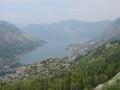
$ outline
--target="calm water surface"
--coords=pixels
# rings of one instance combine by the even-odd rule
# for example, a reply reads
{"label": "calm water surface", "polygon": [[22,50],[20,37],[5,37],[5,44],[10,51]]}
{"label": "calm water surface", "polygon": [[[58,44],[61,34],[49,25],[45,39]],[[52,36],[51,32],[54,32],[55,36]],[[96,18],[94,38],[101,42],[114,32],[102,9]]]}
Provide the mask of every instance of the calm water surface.
{"label": "calm water surface", "polygon": [[37,48],[37,49],[34,50],[28,53],[27,53],[21,57],[20,61],[24,64],[32,64],[36,62],[42,60],[40,59],[44,59],[50,56],[57,57],[62,57],[67,55],[68,53],[68,51],[66,49],[66,44],[56,43],[49,43],[47,44],[42,46]]}

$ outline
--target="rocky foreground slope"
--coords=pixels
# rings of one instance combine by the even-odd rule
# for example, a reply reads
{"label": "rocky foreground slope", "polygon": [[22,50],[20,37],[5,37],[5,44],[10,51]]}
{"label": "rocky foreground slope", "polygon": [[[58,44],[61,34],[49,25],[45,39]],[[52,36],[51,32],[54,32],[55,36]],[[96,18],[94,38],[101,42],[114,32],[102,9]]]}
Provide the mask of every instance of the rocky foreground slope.
{"label": "rocky foreground slope", "polygon": [[103,84],[98,85],[94,90],[119,90],[120,88],[120,72],[116,75],[114,76],[116,77],[114,77],[110,80],[107,82]]}

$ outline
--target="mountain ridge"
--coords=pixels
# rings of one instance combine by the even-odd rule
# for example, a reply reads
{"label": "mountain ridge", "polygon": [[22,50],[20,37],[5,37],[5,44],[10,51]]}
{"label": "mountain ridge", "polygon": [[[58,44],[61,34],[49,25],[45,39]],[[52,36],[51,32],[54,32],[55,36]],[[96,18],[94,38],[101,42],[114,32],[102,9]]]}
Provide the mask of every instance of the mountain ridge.
{"label": "mountain ridge", "polygon": [[21,29],[24,31],[37,38],[41,38],[49,41],[57,41],[56,38],[56,36],[61,37],[60,41],[67,42],[67,40],[69,44],[72,44],[72,41],[83,41],[90,40],[96,36],[101,35],[99,34],[105,30],[103,29],[107,27],[107,25],[111,22],[109,21],[92,22],[84,22],[77,20],[66,20],[68,21],[63,21],[55,23],[49,24],[33,24],[26,26],[23,28]]}

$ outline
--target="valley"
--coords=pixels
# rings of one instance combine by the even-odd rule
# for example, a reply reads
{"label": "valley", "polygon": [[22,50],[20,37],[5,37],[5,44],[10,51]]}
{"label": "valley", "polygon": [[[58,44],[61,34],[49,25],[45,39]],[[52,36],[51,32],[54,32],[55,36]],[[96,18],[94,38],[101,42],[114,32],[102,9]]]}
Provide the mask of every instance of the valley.
{"label": "valley", "polygon": [[[7,34],[4,32],[2,36],[4,40],[8,45],[8,49],[4,48],[4,49],[1,54],[0,65],[1,63],[0,78],[0,90],[95,90],[109,90],[109,87],[114,88],[110,90],[119,90],[119,85],[120,59],[120,39],[118,34],[120,30],[119,25],[120,27],[120,20],[118,17],[117,19],[113,21],[101,32],[102,34],[99,33],[95,39],[88,38],[87,40],[83,39],[83,41],[79,40],[75,41],[71,38],[69,36],[69,40],[65,38],[62,43],[62,39],[58,40],[56,37],[54,40],[49,38],[51,42],[46,43],[38,38],[36,39],[32,38],[32,40],[26,37],[21,39],[16,40],[17,38],[21,38],[21,36],[17,35],[16,38],[13,37],[9,40],[14,39],[10,42],[6,41],[6,40],[7,39],[3,36]],[[109,83],[112,79],[114,81],[113,83],[109,85]],[[5,46],[3,41],[1,45]],[[9,32],[11,31],[9,28]],[[105,35],[103,31],[105,31]],[[33,37],[32,35],[29,37]],[[113,32],[114,29],[114,34]],[[23,57],[20,56],[22,55]],[[106,83],[105,85],[103,84]]]}
{"label": "valley", "polygon": [[[100,36],[105,30],[108,25],[111,21],[107,21],[89,22],[85,22],[77,20],[65,20],[67,21],[56,22],[58,23],[46,24],[33,24],[27,25],[23,27],[20,26],[21,30],[38,39],[41,39],[47,41],[47,42],[48,43],[43,46],[36,49],[31,52],[24,55],[21,59],[22,62],[26,64],[31,64],[37,62],[35,61],[40,61],[41,59],[45,59],[47,57],[51,57],[49,56],[56,57],[60,57],[69,56],[71,58],[75,56],[75,53],[77,57],[77,53],[79,52],[79,55],[81,51],[81,55],[82,54],[86,51],[82,50],[79,50],[79,46],[80,48],[80,49],[88,47],[86,43],[94,42],[95,41],[90,41],[94,38],[97,37],[99,38]],[[79,44],[79,45],[74,51],[73,49],[75,48],[71,47],[68,47],[72,44]],[[91,48],[90,46],[89,48]]]}
{"label": "valley", "polygon": [[120,90],[120,9],[120,0],[0,0],[0,90]]}

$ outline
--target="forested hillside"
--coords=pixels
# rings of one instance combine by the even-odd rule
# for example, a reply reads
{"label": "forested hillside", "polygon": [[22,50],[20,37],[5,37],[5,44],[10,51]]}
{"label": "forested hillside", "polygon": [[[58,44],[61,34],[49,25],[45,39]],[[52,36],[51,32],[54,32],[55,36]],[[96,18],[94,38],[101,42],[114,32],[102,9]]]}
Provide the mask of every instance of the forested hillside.
{"label": "forested hillside", "polygon": [[[96,48],[91,51],[86,55],[82,57],[80,57],[74,61],[70,62],[59,59],[61,60],[59,60],[51,58],[49,60],[43,61],[44,62],[33,64],[35,65],[28,66],[28,68],[26,72],[27,74],[28,72],[29,76],[23,80],[19,80],[15,81],[12,83],[1,83],[0,90],[90,90],[94,88],[98,85],[108,81],[109,80],[113,78],[116,74],[120,72],[120,41],[112,41]],[[115,90],[119,90],[119,87],[115,89]],[[52,66],[51,68],[49,67]]]}

